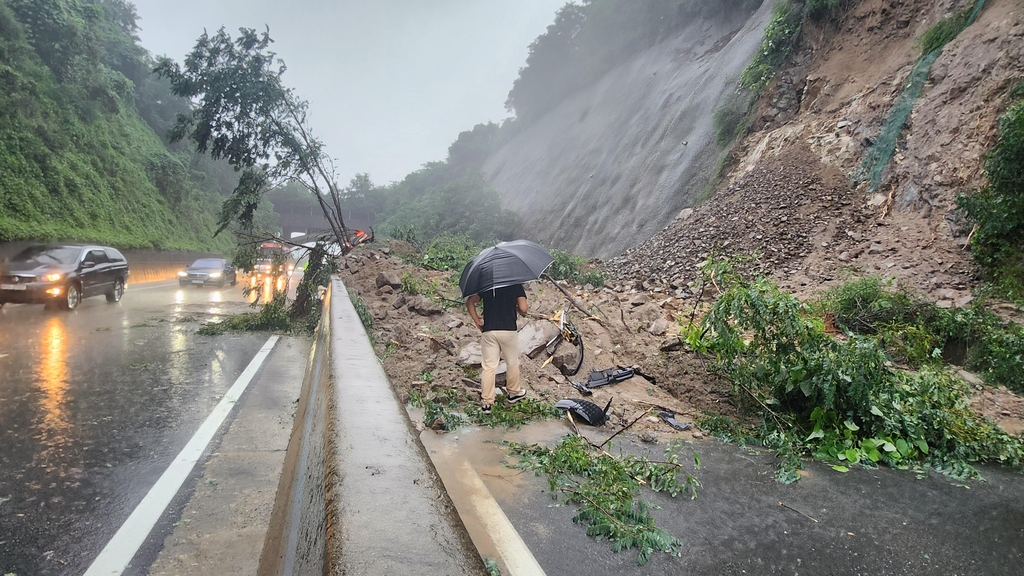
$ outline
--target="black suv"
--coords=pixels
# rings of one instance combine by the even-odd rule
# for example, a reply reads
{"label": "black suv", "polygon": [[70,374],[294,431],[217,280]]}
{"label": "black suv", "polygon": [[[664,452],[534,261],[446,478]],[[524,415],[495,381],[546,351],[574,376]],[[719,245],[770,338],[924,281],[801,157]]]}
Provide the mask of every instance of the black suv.
{"label": "black suv", "polygon": [[109,302],[118,302],[123,295],[129,272],[129,266],[124,256],[117,250],[109,247],[70,245],[40,245],[27,248],[0,265],[0,306],[7,303],[44,304],[69,310],[76,308],[83,298],[104,294]]}

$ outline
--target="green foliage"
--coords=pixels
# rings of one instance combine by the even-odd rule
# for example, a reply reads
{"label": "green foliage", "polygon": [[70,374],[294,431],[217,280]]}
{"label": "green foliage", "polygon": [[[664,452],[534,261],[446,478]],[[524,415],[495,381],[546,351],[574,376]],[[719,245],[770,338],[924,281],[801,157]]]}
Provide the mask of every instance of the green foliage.
{"label": "green foliage", "polygon": [[984,162],[988,184],[975,194],[958,196],[958,205],[977,226],[971,241],[972,257],[980,267],[987,282],[991,284],[999,295],[1019,302],[1024,301],[1024,101],[1020,101],[1010,107],[1000,120],[998,140]]}
{"label": "green foliage", "polygon": [[[763,279],[748,281],[729,275],[725,290],[705,318],[706,349],[715,354],[715,369],[756,400],[763,421],[757,429],[745,432],[784,456],[780,480],[795,480],[793,465],[799,463],[797,454],[809,454],[847,468],[851,464],[873,465],[880,462],[894,467],[927,466],[960,477],[976,476],[975,462],[996,462],[1018,467],[1024,462],[1024,437],[1008,435],[970,410],[967,385],[941,369],[927,366],[915,373],[894,369],[879,339],[854,333],[841,340],[830,337],[810,308]],[[895,305],[878,304],[881,298],[862,297],[876,292],[870,283],[863,283],[831,297],[838,322],[849,322],[870,328],[899,315],[907,308],[897,296]]]}
{"label": "green foliage", "polygon": [[440,389],[428,397],[425,397],[415,390],[410,391],[410,404],[424,409],[424,425],[430,428],[441,429],[445,431],[454,431],[468,423],[465,417],[460,413],[461,403],[466,400],[458,389]]}
{"label": "green foliage", "polygon": [[466,236],[446,233],[434,238],[423,252],[421,264],[429,268],[441,271],[448,271],[460,273],[468,262],[480,252],[481,246]]}
{"label": "green foliage", "polygon": [[[500,397],[493,407],[491,414],[484,414],[478,403],[478,396],[468,394],[460,388],[442,388],[435,386],[430,393],[424,395],[414,390],[410,392],[410,404],[425,409],[424,425],[432,428],[440,421],[444,430],[451,431],[470,422],[480,425],[491,427],[499,426],[507,428],[516,428],[538,419],[550,419],[559,417],[561,412],[548,403],[531,398],[525,398],[514,404],[509,404]],[[429,384],[433,382],[433,377],[424,380]]]}
{"label": "green foliage", "polygon": [[493,406],[490,414],[484,414],[480,408],[474,403],[469,403],[465,409],[466,413],[474,423],[491,427],[517,428],[535,420],[555,419],[561,416],[561,412],[548,403],[537,399],[527,397],[514,404],[509,404],[500,400]]}
{"label": "green foliage", "polygon": [[926,54],[941,47],[958,36],[970,23],[974,5],[969,5],[955,14],[941,20],[927,29],[917,41],[922,53]]}
{"label": "green foliage", "polygon": [[349,297],[362,325],[368,333],[371,333],[373,326],[373,317],[371,312],[366,304],[364,299],[358,294],[354,292],[349,292]]}
{"label": "green foliage", "polygon": [[[1024,385],[1019,376],[1024,370],[1024,327],[1014,323],[1005,323],[994,313],[985,309],[982,302],[976,302],[969,308],[942,309],[902,289],[893,289],[878,278],[867,278],[847,283],[825,294],[814,307],[823,314],[832,314],[838,327],[844,330],[873,336],[891,355],[916,367],[927,365],[939,367],[951,359],[981,374],[986,381],[994,385],[1002,385],[1019,392],[1024,392]],[[955,360],[947,357],[956,354]]]}
{"label": "green foliage", "polygon": [[209,175],[219,169],[211,165],[192,165],[190,155],[168,149],[137,112],[153,94],[134,94],[134,83],[148,81],[148,54],[135,43],[134,9],[119,0],[0,0],[0,240],[65,240],[108,243],[125,247],[233,251],[232,239],[211,240],[215,224],[213,216],[221,188]]}
{"label": "green foliage", "polygon": [[298,322],[303,325],[307,333],[313,333],[320,320],[322,309],[319,297],[320,289],[329,285],[331,275],[338,272],[338,263],[327,251],[325,245],[319,241],[306,255],[307,261],[302,277],[296,289],[296,296],[288,311],[289,316],[293,322]]}
{"label": "green foliage", "polygon": [[416,277],[409,272],[405,272],[402,276],[400,289],[402,293],[412,296],[420,295],[421,291],[420,282]]}
{"label": "green foliage", "polygon": [[712,118],[716,143],[721,148],[725,148],[734,141],[736,137],[746,130],[749,124],[748,116],[753,100],[746,91],[737,91],[729,96],[724,103],[714,110]]}
{"label": "green foliage", "polygon": [[258,312],[245,313],[231,316],[219,322],[212,322],[204,324],[196,333],[204,335],[218,335],[230,331],[250,332],[259,331],[270,331],[287,332],[291,330],[292,326],[287,309],[287,301],[284,294],[277,294],[271,301],[263,305]]}
{"label": "green foliage", "polygon": [[773,15],[766,28],[761,48],[741,74],[740,85],[758,94],[774,75],[775,71],[785,60],[799,36],[804,20],[804,13],[787,0],[778,0],[773,8]]}
{"label": "green foliage", "polygon": [[582,257],[560,250],[551,250],[554,261],[545,272],[555,280],[563,280],[580,284],[589,284],[596,287],[602,287],[606,279],[605,273],[598,269],[586,269],[587,260]]}
{"label": "green foliage", "polygon": [[[569,435],[553,448],[513,443],[506,444],[512,454],[519,457],[517,468],[546,474],[551,492],[578,508],[572,522],[586,525],[586,534],[598,540],[607,539],[616,553],[626,549],[638,549],[637,564],[643,566],[656,550],[678,556],[683,542],[656,526],[650,512],[655,506],[639,498],[641,481],[653,492],[663,492],[673,497],[688,492],[693,499],[701,483],[679,464],[678,446],[669,446],[663,462],[652,462],[646,458],[630,455],[615,457],[578,435]],[[694,468],[699,468],[699,457],[695,455]]]}
{"label": "green foliage", "polygon": [[382,229],[401,232],[420,242],[428,242],[434,238],[445,234],[466,236],[474,242],[480,243],[510,237],[517,219],[514,213],[501,207],[498,194],[478,170],[458,174],[447,163],[432,163],[392,185],[385,191],[386,205],[383,215]]}

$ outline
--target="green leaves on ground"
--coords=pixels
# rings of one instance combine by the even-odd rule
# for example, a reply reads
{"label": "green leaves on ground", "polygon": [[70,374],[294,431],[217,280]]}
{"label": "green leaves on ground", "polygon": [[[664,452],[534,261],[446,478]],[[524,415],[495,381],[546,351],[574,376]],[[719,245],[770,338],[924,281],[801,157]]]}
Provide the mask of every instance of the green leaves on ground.
{"label": "green leaves on ground", "polygon": [[[715,355],[714,370],[733,381],[737,391],[753,399],[762,422],[754,429],[737,433],[735,426],[729,426],[728,434],[754,438],[784,456],[780,479],[793,481],[799,455],[808,455],[846,465],[883,463],[894,467],[927,466],[960,477],[978,476],[972,464],[992,461],[1018,467],[1024,464],[1024,437],[1010,435],[977,415],[970,407],[967,384],[939,367],[927,365],[915,373],[894,368],[879,337],[852,333],[841,339],[830,336],[811,308],[762,278],[750,282],[731,274],[723,292],[704,319],[706,349]],[[872,305],[856,298],[836,297],[832,300],[838,322],[852,322],[846,311],[862,308],[876,314]],[[724,428],[722,419],[700,423],[717,432]],[[876,325],[861,318],[861,325]],[[865,290],[849,290],[859,295]]]}
{"label": "green leaves on ground", "polygon": [[449,388],[441,386],[433,386],[427,392],[410,391],[410,404],[425,410],[424,425],[428,427],[438,427],[446,431],[452,431],[470,422],[483,426],[494,427],[516,428],[536,420],[558,418],[562,414],[549,403],[533,398],[525,398],[514,404],[508,404],[501,395],[492,407],[491,414],[484,414],[479,405],[479,396],[458,388]]}
{"label": "green leaves on ground", "polygon": [[[568,435],[554,447],[506,443],[511,454],[519,457],[516,468],[546,474],[552,494],[578,507],[572,522],[584,524],[588,535],[598,540],[607,539],[615,552],[633,548],[638,551],[637,564],[642,566],[656,550],[678,556],[683,542],[657,527],[650,511],[657,507],[639,498],[641,483],[654,492],[663,492],[672,497],[688,492],[695,499],[700,482],[679,463],[679,446],[669,446],[664,462],[653,462],[646,458],[629,455],[616,457],[578,435]],[[694,469],[700,469],[699,455],[694,455]]]}
{"label": "green leaves on ground", "polygon": [[[338,263],[327,251],[324,243],[318,243],[307,251],[305,257],[307,261],[302,278],[297,286],[295,300],[289,305],[284,293],[278,292],[256,312],[238,314],[217,322],[207,322],[197,332],[206,335],[216,335],[231,331],[251,332],[256,331],[275,331],[282,332],[299,331],[310,335],[315,331],[322,315],[322,305],[320,299],[320,289],[329,285],[331,275],[338,271]],[[350,293],[351,300],[362,323],[372,338],[373,315],[358,294]]]}

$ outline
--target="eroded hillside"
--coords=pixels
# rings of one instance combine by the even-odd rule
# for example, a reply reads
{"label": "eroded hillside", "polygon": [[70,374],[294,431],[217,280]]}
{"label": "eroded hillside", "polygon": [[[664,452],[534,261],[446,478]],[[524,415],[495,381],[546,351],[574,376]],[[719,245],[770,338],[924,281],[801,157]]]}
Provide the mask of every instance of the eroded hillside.
{"label": "eroded hillside", "polygon": [[851,275],[878,274],[893,276],[945,306],[968,303],[975,280],[965,245],[969,232],[954,215],[956,194],[979,186],[983,182],[982,157],[995,141],[998,116],[1005,110],[1008,90],[1024,75],[1024,20],[1019,3],[1009,0],[988,1],[976,21],[943,49],[913,110],[877,191],[852,184],[851,177],[875,138],[919,55],[915,40],[941,17],[964,7],[968,2],[861,0],[838,21],[806,29],[791,60],[797,63],[781,71],[762,97],[752,129],[732,153],[733,165],[721,190],[705,204],[681,215],[659,234],[611,262],[614,272],[637,281],[681,286],[695,277],[697,263],[713,250],[725,255],[760,252],[759,266],[793,291],[809,291]]}
{"label": "eroded hillside", "polygon": [[520,213],[521,234],[547,244],[591,256],[610,257],[656,234],[680,210],[695,203],[718,159],[711,117],[717,104],[734,86],[735,79],[760,46],[761,33],[771,13],[770,1],[711,19],[697,19],[664,42],[640,53],[637,57],[611,71],[596,84],[571,96],[493,154],[482,169],[502,197],[504,206]]}

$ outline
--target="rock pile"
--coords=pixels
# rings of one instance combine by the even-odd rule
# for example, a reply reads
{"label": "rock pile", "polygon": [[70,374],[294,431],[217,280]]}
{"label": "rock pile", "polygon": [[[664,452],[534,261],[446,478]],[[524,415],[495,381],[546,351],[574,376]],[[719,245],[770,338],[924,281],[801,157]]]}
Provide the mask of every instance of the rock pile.
{"label": "rock pile", "polygon": [[805,149],[800,152],[766,160],[718,195],[715,200],[691,210],[684,210],[674,222],[654,237],[608,262],[607,269],[614,276],[642,288],[663,287],[679,292],[698,277],[700,265],[711,255],[730,257],[755,256],[747,267],[762,273],[793,273],[802,268],[802,260],[815,250],[823,248],[841,262],[843,252],[847,253],[866,238],[864,234],[847,235],[846,230],[863,227],[871,217],[853,190],[839,174],[825,176],[820,169],[820,162]]}

